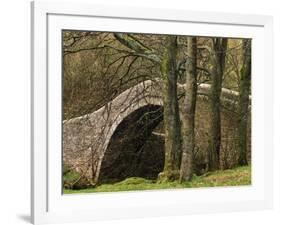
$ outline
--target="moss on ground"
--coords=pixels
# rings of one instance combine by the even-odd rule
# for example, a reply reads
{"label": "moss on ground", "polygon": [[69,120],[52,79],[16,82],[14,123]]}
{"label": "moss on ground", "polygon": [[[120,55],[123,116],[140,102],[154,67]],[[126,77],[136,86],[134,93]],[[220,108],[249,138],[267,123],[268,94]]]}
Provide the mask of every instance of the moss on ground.
{"label": "moss on ground", "polygon": [[80,189],[81,190],[64,189],[64,194],[84,193],[107,192],[130,191],[145,190],[166,189],[189,188],[209,187],[228,186],[232,186],[251,185],[251,166],[242,166],[244,167],[239,167],[229,170],[220,170],[212,172],[207,173],[201,176],[193,176],[192,181],[188,182],[179,183],[178,181],[170,182],[158,182],[155,180],[148,180],[143,178],[135,177],[128,178],[120,182],[112,184],[103,184],[94,188]]}

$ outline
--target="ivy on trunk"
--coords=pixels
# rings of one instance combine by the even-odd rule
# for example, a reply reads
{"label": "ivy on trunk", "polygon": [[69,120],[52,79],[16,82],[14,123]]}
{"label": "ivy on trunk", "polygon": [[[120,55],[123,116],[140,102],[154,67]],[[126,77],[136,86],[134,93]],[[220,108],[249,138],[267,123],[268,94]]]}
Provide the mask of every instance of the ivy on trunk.
{"label": "ivy on trunk", "polygon": [[162,56],[160,65],[161,69],[161,74],[163,82],[163,93],[164,115],[165,137],[165,158],[164,171],[159,174],[159,179],[169,180],[173,180],[178,179],[179,175],[180,162],[181,158],[181,133],[179,112],[179,108],[177,96],[177,64],[176,60],[177,54],[177,36],[167,36],[165,40],[165,45],[166,47]]}
{"label": "ivy on trunk", "polygon": [[192,177],[193,169],[193,158],[194,158],[193,154],[195,143],[195,133],[194,135],[195,121],[196,98],[197,92],[197,37],[192,37],[187,39],[187,49],[188,59],[186,65],[186,77],[185,96],[183,104],[182,125],[182,137],[183,141],[182,146],[182,156],[180,174],[180,181],[190,181]]}

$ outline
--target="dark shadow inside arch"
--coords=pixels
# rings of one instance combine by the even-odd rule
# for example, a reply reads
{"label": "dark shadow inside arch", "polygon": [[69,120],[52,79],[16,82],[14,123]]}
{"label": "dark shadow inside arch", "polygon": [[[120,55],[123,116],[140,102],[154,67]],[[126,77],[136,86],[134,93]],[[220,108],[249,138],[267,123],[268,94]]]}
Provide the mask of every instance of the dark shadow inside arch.
{"label": "dark shadow inside arch", "polygon": [[99,179],[99,183],[110,183],[117,182],[129,177],[141,177],[149,179],[156,179],[159,172],[163,171],[164,161],[164,136],[154,133],[153,131],[163,119],[163,107],[156,105],[147,105],[140,108],[129,115],[119,124],[112,136],[102,162]]}

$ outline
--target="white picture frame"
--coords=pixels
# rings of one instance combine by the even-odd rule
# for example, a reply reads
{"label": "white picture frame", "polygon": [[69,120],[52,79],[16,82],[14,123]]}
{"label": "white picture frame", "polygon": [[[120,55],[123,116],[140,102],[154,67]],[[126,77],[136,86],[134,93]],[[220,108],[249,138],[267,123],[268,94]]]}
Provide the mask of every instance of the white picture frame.
{"label": "white picture frame", "polygon": [[[220,212],[245,210],[268,209],[272,208],[273,202],[273,99],[272,17],[268,16],[202,12],[192,12],[181,10],[172,10],[94,5],[83,3],[51,2],[37,1],[32,3],[32,122],[31,126],[32,134],[32,175],[31,219],[34,224],[127,218],[180,215],[192,213]],[[252,110],[253,114],[252,141],[253,160],[252,167],[252,185],[245,187],[231,187],[151,191],[139,191],[127,193],[109,193],[74,195],[63,196],[61,189],[61,114],[60,110],[61,98],[61,41],[59,33],[63,29],[79,29],[84,30],[93,30],[159,33],[239,37],[248,37],[253,38],[253,67]]]}

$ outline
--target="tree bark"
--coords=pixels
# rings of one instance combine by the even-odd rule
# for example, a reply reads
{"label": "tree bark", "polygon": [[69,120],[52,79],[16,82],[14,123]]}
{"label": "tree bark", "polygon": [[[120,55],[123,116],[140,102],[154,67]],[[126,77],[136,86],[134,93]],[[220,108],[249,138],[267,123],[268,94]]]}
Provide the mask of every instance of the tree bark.
{"label": "tree bark", "polygon": [[220,156],[221,134],[221,127],[220,104],[220,100],[222,85],[222,79],[225,66],[225,60],[227,45],[227,38],[213,38],[213,52],[211,55],[212,64],[211,75],[210,112],[211,116],[210,131],[210,142],[208,158],[208,170],[216,170],[220,168]]}
{"label": "tree bark", "polygon": [[248,118],[248,114],[249,100],[251,81],[251,40],[249,39],[244,39],[243,42],[243,47],[244,53],[243,64],[241,70],[241,74],[239,90],[239,101],[238,105],[239,123],[238,133],[239,141],[239,159],[238,161],[240,165],[247,165],[247,136]]}
{"label": "tree bark", "polygon": [[179,108],[177,96],[177,64],[176,60],[177,54],[177,37],[170,35],[166,37],[165,43],[166,47],[163,54],[161,58],[161,72],[163,83],[163,93],[164,115],[165,137],[165,161],[164,168],[163,172],[159,174],[159,180],[175,180],[179,178],[179,173],[181,153],[181,138],[180,125]]}
{"label": "tree bark", "polygon": [[182,125],[182,156],[180,172],[180,182],[185,181],[190,181],[192,177],[193,171],[193,165],[194,157],[193,153],[195,144],[195,137],[194,133],[195,121],[196,97],[197,93],[197,69],[196,71],[197,65],[197,37],[188,38],[187,48],[188,60],[186,64],[186,77],[185,96],[183,104]]}

